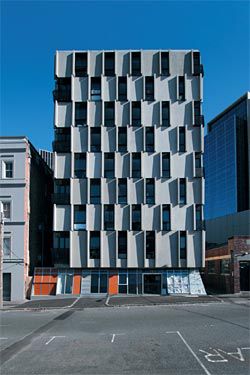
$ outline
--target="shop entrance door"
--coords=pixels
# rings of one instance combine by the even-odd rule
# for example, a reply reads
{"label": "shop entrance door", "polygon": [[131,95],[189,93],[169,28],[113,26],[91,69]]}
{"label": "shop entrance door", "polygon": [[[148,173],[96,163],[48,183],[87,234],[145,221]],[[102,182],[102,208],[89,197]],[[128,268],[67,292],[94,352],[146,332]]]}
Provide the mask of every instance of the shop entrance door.
{"label": "shop entrance door", "polygon": [[144,294],[161,294],[161,274],[144,274]]}

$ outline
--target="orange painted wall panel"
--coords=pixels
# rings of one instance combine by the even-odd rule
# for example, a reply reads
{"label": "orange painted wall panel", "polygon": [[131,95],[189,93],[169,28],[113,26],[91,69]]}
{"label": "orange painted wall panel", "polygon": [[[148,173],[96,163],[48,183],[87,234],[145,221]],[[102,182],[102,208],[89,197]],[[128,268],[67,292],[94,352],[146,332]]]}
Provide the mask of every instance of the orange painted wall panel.
{"label": "orange painted wall panel", "polygon": [[109,289],[108,287],[109,294],[118,294],[118,275],[116,274],[112,275],[110,275],[109,278]]}
{"label": "orange painted wall panel", "polygon": [[39,283],[35,283],[34,286],[34,295],[40,295],[41,293],[41,284]]}
{"label": "orange painted wall panel", "polygon": [[81,290],[81,275],[74,275],[73,290],[73,294],[80,294]]}

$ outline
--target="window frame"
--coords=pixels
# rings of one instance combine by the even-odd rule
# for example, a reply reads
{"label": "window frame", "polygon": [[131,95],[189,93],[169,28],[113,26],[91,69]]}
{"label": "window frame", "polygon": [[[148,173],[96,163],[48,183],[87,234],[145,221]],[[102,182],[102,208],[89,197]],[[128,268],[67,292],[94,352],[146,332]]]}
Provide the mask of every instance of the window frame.
{"label": "window frame", "polygon": [[[2,178],[5,179],[13,179],[14,177],[14,159],[12,158],[4,158],[2,161]],[[7,164],[11,164],[12,166],[11,171],[11,175],[10,177],[6,175],[7,173],[6,163]]]}

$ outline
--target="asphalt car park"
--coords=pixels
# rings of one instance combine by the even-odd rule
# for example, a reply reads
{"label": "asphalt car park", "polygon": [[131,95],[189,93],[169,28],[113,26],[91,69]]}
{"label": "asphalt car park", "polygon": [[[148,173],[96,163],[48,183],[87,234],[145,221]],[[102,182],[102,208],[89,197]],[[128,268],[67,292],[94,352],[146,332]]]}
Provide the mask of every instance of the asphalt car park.
{"label": "asphalt car park", "polygon": [[245,304],[219,302],[139,306],[126,305],[121,307],[105,308],[96,307],[29,310],[8,310],[1,312],[1,374],[150,374],[203,374],[212,375],[223,374],[227,375],[248,374],[250,365],[249,320],[249,307]]}

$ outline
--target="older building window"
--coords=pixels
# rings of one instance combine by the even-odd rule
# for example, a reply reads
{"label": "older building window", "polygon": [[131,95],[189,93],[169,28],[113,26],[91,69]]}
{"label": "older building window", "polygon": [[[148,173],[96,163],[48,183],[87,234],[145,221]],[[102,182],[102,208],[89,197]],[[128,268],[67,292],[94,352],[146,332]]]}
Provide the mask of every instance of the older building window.
{"label": "older building window", "polygon": [[2,201],[3,211],[3,215],[4,219],[10,219],[11,217],[11,202],[9,201]]}
{"label": "older building window", "polygon": [[3,243],[3,251],[4,257],[10,257],[11,255],[11,237],[4,234]]}
{"label": "older building window", "polygon": [[223,274],[230,274],[230,259],[221,259],[220,262],[220,273]]}
{"label": "older building window", "polygon": [[2,161],[2,178],[13,178],[13,161],[7,160],[6,161]]}

